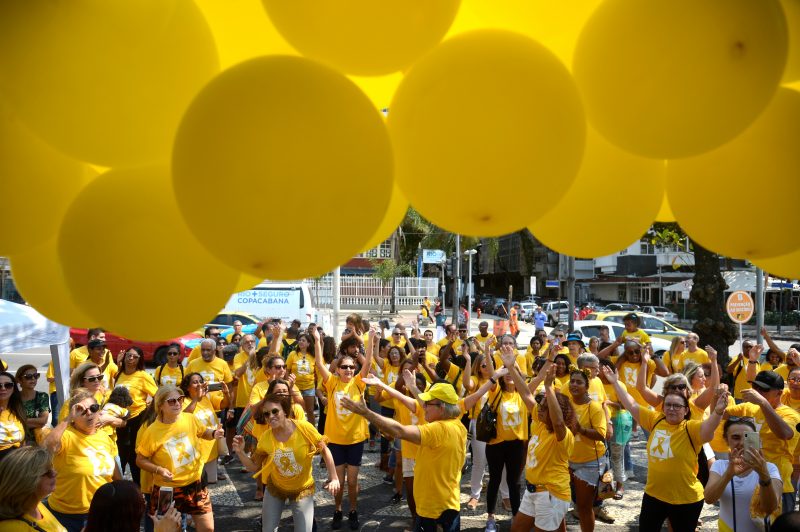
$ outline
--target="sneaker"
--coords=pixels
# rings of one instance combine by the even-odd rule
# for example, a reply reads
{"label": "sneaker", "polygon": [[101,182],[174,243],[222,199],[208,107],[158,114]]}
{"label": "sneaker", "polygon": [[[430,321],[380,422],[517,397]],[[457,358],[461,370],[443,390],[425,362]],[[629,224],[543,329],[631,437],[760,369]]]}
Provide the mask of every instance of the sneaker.
{"label": "sneaker", "polygon": [[385,477],[384,475],[382,482],[387,485],[393,485],[394,483],[394,479],[392,476],[388,475],[387,475]]}
{"label": "sneaker", "polygon": [[343,513],[340,511],[335,511],[334,513],[333,520],[331,526],[332,529],[337,530],[341,528],[341,526],[343,518]]}
{"label": "sneaker", "polygon": [[358,530],[359,528],[358,512],[354,510],[351,510],[348,515],[349,525],[351,530]]}
{"label": "sneaker", "polygon": [[594,513],[596,518],[601,521],[608,524],[612,524],[615,522],[615,518],[609,514],[604,506],[594,507]]}
{"label": "sneaker", "polygon": [[391,498],[389,502],[391,503],[389,504],[398,504],[403,498],[401,493],[395,493]]}
{"label": "sneaker", "polygon": [[231,455],[227,455],[220,458],[219,463],[221,465],[226,465],[233,461],[233,457]]}
{"label": "sneaker", "polygon": [[494,518],[491,518],[487,520],[487,521],[485,529],[485,532],[497,532],[497,527],[496,522]]}

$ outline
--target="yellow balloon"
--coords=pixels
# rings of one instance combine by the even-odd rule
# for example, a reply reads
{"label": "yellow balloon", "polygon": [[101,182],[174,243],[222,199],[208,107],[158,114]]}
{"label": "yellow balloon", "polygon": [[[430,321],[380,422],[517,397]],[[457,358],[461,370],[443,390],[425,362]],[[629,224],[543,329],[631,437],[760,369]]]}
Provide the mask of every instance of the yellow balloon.
{"label": "yellow balloon", "polygon": [[722,145],[746,129],[764,109],[775,93],[784,68],[787,51],[786,21],[778,0],[647,0],[615,0],[602,3],[586,23],[575,49],[573,74],[584,99],[589,120],[598,132],[625,150],[652,158],[679,158],[697,155]]}
{"label": "yellow balloon", "polygon": [[[668,195],[665,190],[663,194],[662,202],[659,211],[655,217],[655,221],[668,223],[671,222],[675,222],[675,216],[673,213],[669,203]],[[666,166],[665,169],[666,172]]]}
{"label": "yellow balloon", "polygon": [[398,72],[384,76],[377,77],[359,76],[348,76],[372,101],[379,110],[384,110],[388,108],[396,90],[402,80],[402,74]]}
{"label": "yellow balloon", "polygon": [[362,252],[370,250],[374,248],[386,240],[394,232],[404,219],[409,207],[408,202],[397,184],[393,184],[391,198],[389,204],[382,221],[366,245],[362,247]]}
{"label": "yellow balloon", "polygon": [[797,230],[797,212],[790,204],[772,208],[766,207],[776,198],[796,198],[800,193],[800,122],[800,92],[782,88],[764,112],[747,131],[722,147],[694,158],[669,161],[667,186],[670,204],[678,222],[687,233],[704,247],[729,257],[753,259],[776,257],[800,249],[800,234]]}
{"label": "yellow balloon", "polygon": [[785,69],[783,75],[783,82],[788,83],[800,80],[800,0],[781,0],[788,26],[789,42],[789,50]]}
{"label": "yellow balloon", "polygon": [[387,122],[395,149],[397,181],[406,198],[428,220],[449,231],[476,236],[498,236],[523,228],[543,215],[546,209],[516,208],[510,202],[498,201],[498,197],[531,198],[547,190],[548,200],[556,201],[564,195],[579,169],[585,141],[585,118],[578,93],[568,71],[551,52],[536,42],[520,34],[499,30],[478,30],[449,39],[419,61],[405,76],[392,101]]}
{"label": "yellow balloon", "polygon": [[[393,161],[391,146],[382,116],[368,99],[348,78],[312,60],[285,56],[271,56],[249,60],[223,72],[203,89],[190,106],[179,128],[174,148],[173,177],[179,203],[189,226],[209,250],[231,266],[255,276],[273,279],[294,279],[320,275],[349,260],[361,250],[386,212],[392,187]],[[267,199],[263,207],[239,210],[236,223],[243,227],[260,227],[263,234],[257,245],[218,249],[216,243],[229,238],[229,226],[199,206],[208,200],[209,191],[217,188],[222,178],[249,193],[263,193]],[[312,238],[308,253],[295,253],[304,238]],[[274,224],[289,224],[292,230],[271,230]]]}
{"label": "yellow balloon", "polygon": [[135,2],[110,2],[106,0],[73,0],[67,1],[31,0],[0,2],[0,89],[22,121],[38,136],[58,149],[78,159],[104,166],[119,167],[168,160],[172,139],[180,117],[193,96],[219,69],[213,38],[203,16],[191,0],[139,0]]}
{"label": "yellow balloon", "polygon": [[248,290],[259,284],[265,281],[259,277],[253,276],[243,272],[240,276],[236,286],[234,289],[234,292],[239,292],[243,291]]}
{"label": "yellow balloon", "polygon": [[[536,238],[549,248],[567,255],[588,258],[596,258],[614,253],[636,241],[647,231],[660,207],[664,193],[664,180],[665,166],[663,161],[643,158],[623,151],[611,144],[588,127],[585,153],[579,173],[567,194],[557,202],[551,212],[529,227]],[[607,207],[624,215],[602,217],[602,224],[583,214],[588,211],[601,211]]]}
{"label": "yellow balloon", "polygon": [[[86,328],[95,326],[96,322],[81,308],[77,305],[67,288],[57,250],[56,234],[52,238],[15,255],[9,257],[12,275],[16,288],[28,304],[52,321],[73,327]],[[83,250],[89,249],[84,242]]]}
{"label": "yellow balloon", "polygon": [[451,36],[468,30],[493,28],[510,30],[522,33],[538,41],[557,55],[566,65],[571,66],[572,58],[576,41],[583,26],[601,0],[562,0],[555,2],[551,0],[462,0],[462,6],[449,34]]}
{"label": "yellow balloon", "polygon": [[772,258],[756,259],[754,262],[757,266],[770,274],[770,275],[789,279],[800,279],[800,248],[787,254]]}
{"label": "yellow balloon", "polygon": [[326,62],[345,73],[366,76],[384,75],[405,69],[442,39],[455,18],[461,0],[350,0],[346,2],[339,0],[263,0],[263,4],[274,25],[290,44],[305,56]]}
{"label": "yellow balloon", "polygon": [[[64,218],[58,241],[58,253],[67,287],[75,304],[93,318],[93,322],[127,337],[145,340],[156,340],[178,336],[195,329],[210,319],[225,305],[239,278],[239,273],[221,263],[205,250],[193,236],[181,217],[172,188],[168,169],[163,167],[139,167],[134,169],[112,170],[91,182],[71,204]],[[208,198],[195,206],[216,219],[213,200]],[[113,209],[108,208],[109,198],[113,198]]]}
{"label": "yellow balloon", "polygon": [[0,104],[0,179],[4,200],[0,215],[0,254],[11,255],[22,252],[55,237],[62,217],[70,201],[89,180],[90,172],[85,164],[67,157],[56,151],[29,132],[7,109],[4,105]]}
{"label": "yellow balloon", "polygon": [[296,53],[277,31],[265,13],[260,0],[194,0],[205,16],[215,40],[219,56],[220,66],[224,69],[238,63],[258,56],[272,54],[284,54],[295,55]]}

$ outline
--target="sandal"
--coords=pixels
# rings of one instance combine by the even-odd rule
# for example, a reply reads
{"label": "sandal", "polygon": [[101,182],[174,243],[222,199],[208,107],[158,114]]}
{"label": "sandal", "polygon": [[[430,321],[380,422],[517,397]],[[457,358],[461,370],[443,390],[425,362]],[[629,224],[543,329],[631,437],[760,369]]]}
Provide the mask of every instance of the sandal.
{"label": "sandal", "polygon": [[478,505],[479,505],[479,501],[478,500],[474,498],[470,498],[470,499],[467,504],[468,508],[473,511],[476,510]]}
{"label": "sandal", "polygon": [[625,491],[624,487],[619,487],[615,492],[613,496],[613,500],[622,500],[624,496]]}
{"label": "sandal", "polygon": [[256,491],[254,498],[255,501],[263,501],[263,491]]}

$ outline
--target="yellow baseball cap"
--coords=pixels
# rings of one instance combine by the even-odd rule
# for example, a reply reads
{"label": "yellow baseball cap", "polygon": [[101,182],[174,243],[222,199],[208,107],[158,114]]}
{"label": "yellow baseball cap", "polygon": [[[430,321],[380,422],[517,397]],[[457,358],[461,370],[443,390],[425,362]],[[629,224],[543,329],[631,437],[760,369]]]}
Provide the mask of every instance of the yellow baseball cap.
{"label": "yellow baseball cap", "polygon": [[458,402],[459,398],[453,386],[448,383],[435,383],[427,391],[419,394],[419,399],[426,402],[432,399],[438,399],[445,403],[451,404],[455,404]]}

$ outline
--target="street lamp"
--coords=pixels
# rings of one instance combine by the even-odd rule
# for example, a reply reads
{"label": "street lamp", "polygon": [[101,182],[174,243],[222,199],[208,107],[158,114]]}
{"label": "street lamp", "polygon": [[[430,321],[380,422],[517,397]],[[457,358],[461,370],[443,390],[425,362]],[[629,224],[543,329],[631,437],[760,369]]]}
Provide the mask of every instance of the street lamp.
{"label": "street lamp", "polygon": [[467,288],[468,298],[468,320],[467,325],[468,329],[469,329],[473,304],[474,292],[472,284],[472,258],[478,251],[474,249],[464,250],[464,254],[468,256],[468,284]]}

